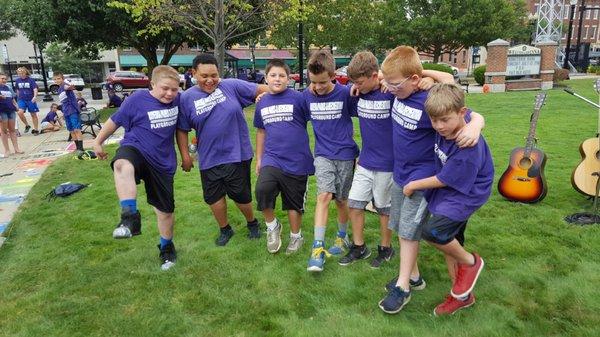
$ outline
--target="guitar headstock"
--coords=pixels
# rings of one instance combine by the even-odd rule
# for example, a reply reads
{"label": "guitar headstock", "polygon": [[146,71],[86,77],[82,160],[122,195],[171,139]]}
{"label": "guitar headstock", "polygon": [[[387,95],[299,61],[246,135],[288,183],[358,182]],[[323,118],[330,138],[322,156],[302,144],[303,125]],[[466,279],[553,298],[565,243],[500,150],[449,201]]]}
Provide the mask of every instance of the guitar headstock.
{"label": "guitar headstock", "polygon": [[540,110],[543,105],[546,97],[546,93],[545,92],[541,92],[536,95],[534,107],[535,110]]}
{"label": "guitar headstock", "polygon": [[600,94],[600,79],[597,79],[594,85],[594,87],[596,91],[596,92]]}

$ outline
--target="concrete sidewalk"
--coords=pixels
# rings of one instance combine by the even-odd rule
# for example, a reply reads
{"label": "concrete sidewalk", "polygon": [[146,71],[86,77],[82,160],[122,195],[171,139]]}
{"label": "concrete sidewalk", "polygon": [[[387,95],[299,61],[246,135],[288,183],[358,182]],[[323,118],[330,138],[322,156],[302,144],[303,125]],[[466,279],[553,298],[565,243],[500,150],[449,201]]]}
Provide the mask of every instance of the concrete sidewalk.
{"label": "concrete sidewalk", "polygon": [[[75,150],[74,142],[67,142],[70,133],[64,128],[60,131],[47,133],[35,136],[30,133],[23,134],[24,126],[20,123],[19,128],[22,136],[18,138],[19,148],[26,153],[8,156],[7,158],[0,158],[0,247],[9,235],[8,228],[13,216],[33,185],[38,181],[44,171],[53,161],[62,156],[69,154]],[[38,116],[40,121],[47,115],[53,102],[41,102],[41,96],[38,105],[40,109]],[[88,106],[100,109],[106,104],[106,100],[92,100],[87,88],[87,95],[84,91],[84,96],[88,102]],[[84,146],[87,150],[92,147],[93,139],[90,135],[84,134]],[[118,141],[119,135],[118,133],[112,141]],[[28,121],[31,125],[31,120],[26,112]],[[11,152],[13,150],[9,140]],[[57,98],[54,95],[55,103]]]}

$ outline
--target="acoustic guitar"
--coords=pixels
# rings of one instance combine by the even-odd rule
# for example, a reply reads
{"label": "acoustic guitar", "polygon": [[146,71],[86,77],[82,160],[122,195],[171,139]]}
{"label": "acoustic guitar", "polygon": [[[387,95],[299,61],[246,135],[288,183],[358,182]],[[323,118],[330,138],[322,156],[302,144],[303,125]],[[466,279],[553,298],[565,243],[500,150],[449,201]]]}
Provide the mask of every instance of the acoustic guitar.
{"label": "acoustic guitar", "polygon": [[536,143],[535,132],[538,119],[541,108],[544,103],[546,95],[545,93],[539,93],[535,99],[534,110],[531,117],[529,133],[528,134],[525,147],[517,147],[512,150],[508,167],[501,177],[498,183],[498,189],[501,195],[509,200],[526,203],[535,203],[540,201],[547,195],[547,187],[544,175],[544,169],[546,161],[546,155],[539,149],[535,147]]}
{"label": "acoustic guitar", "polygon": [[[596,196],[600,171],[600,107],[599,112],[598,128],[596,138],[590,138],[584,141],[580,146],[580,151],[582,158],[582,160],[572,173],[571,181],[574,188],[579,192],[585,195],[592,196]],[[600,94],[600,79],[595,82],[595,88],[598,94]]]}

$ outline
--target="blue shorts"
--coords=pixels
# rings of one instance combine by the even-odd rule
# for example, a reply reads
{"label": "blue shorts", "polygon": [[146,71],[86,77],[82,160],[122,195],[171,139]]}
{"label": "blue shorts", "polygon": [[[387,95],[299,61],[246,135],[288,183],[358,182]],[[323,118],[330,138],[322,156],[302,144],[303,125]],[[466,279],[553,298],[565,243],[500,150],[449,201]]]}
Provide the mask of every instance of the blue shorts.
{"label": "blue shorts", "polygon": [[21,110],[27,111],[30,113],[35,113],[39,112],[39,109],[36,102],[32,102],[31,100],[26,100],[20,99],[17,101],[18,107]]}
{"label": "blue shorts", "polygon": [[66,123],[66,127],[68,131],[81,130],[81,124],[80,117],[78,113],[74,113],[64,117]]}
{"label": "blue shorts", "polygon": [[16,117],[16,112],[14,111],[0,111],[0,120],[3,121],[14,120]]}

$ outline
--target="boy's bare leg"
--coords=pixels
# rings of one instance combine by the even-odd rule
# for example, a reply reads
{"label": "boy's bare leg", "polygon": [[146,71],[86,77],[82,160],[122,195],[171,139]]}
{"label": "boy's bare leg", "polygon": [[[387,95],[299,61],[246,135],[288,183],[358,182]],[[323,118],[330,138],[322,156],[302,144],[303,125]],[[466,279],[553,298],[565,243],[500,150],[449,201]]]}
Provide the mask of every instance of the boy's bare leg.
{"label": "boy's bare leg", "polygon": [[456,261],[453,257],[449,255],[444,253],[444,255],[446,262],[449,276],[451,280],[451,281],[453,285],[456,279],[457,263]]}
{"label": "boy's bare leg", "polygon": [[225,198],[226,197],[223,197],[216,202],[210,205],[209,205],[214,217],[218,224],[220,228],[224,228],[228,225],[227,216],[227,204]]}
{"label": "boy's bare leg", "polygon": [[15,153],[23,153],[20,149],[18,144],[17,135],[17,131],[15,126],[16,120],[12,119],[14,120],[9,120],[7,124],[8,126],[8,135],[12,143]]}
{"label": "boy's bare leg", "polygon": [[135,180],[135,171],[133,165],[128,160],[122,159],[117,159],[114,164],[114,178],[117,195],[120,200],[132,199],[136,199],[137,191]]}
{"label": "boy's bare leg", "polygon": [[33,125],[33,129],[38,130],[39,122],[37,113],[31,113],[32,123]]}
{"label": "boy's bare leg", "polygon": [[[391,247],[392,229],[391,231],[388,227],[389,221],[389,215],[379,215],[380,224],[380,228],[381,246],[386,247]],[[353,236],[355,235],[353,231]],[[354,226],[353,229],[354,231]]]}
{"label": "boy's bare leg", "polygon": [[410,276],[417,277],[419,274],[417,263],[417,259],[419,250],[419,241],[408,240],[401,238],[399,239],[400,247],[400,262],[399,275],[398,280],[396,285],[405,291],[409,291],[410,287]]}
{"label": "boy's bare leg", "polygon": [[262,211],[265,221],[265,222],[269,223],[275,220],[275,213],[273,209],[264,209]]}
{"label": "boy's bare leg", "polygon": [[288,217],[290,224],[290,231],[295,234],[299,233],[301,229],[302,219],[302,213],[295,210],[289,210],[288,213]]}
{"label": "boy's bare leg", "polygon": [[450,243],[443,245],[437,244],[430,241],[430,244],[445,254],[450,256],[456,260],[456,263],[467,265],[471,265],[475,264],[475,259],[473,255],[465,250],[455,238]]}
{"label": "boy's bare leg", "polygon": [[2,121],[0,124],[0,135],[1,139],[4,149],[4,155],[7,156],[10,154],[10,151],[8,143],[8,121]]}
{"label": "boy's bare leg", "polygon": [[17,114],[20,120],[27,126],[30,124],[27,121],[24,110],[23,109],[19,109],[17,112]]}
{"label": "boy's bare leg", "polygon": [[329,204],[332,199],[332,193],[327,192],[321,193],[317,195],[317,202],[315,208],[315,214],[314,223],[315,227],[319,227],[326,228],[328,216]]}
{"label": "boy's bare leg", "polygon": [[160,236],[165,239],[171,240],[173,237],[174,217],[174,213],[166,213],[161,211],[154,207],[154,210],[157,217],[157,224]]}
{"label": "boy's bare leg", "polygon": [[[364,244],[364,226],[365,218],[364,214],[365,214],[364,210],[360,209],[350,208],[349,211],[349,217],[351,222],[352,228],[352,237],[354,244],[360,246]],[[387,222],[386,225],[387,228]]]}
{"label": "boy's bare leg", "polygon": [[338,216],[338,223],[341,224],[347,224],[347,223],[349,219],[349,213],[348,200],[345,200],[341,201],[336,199],[336,204]]}
{"label": "boy's bare leg", "polygon": [[236,205],[240,210],[244,216],[247,222],[250,222],[254,220],[255,218],[253,212],[252,203],[241,204],[237,203],[236,204]]}

